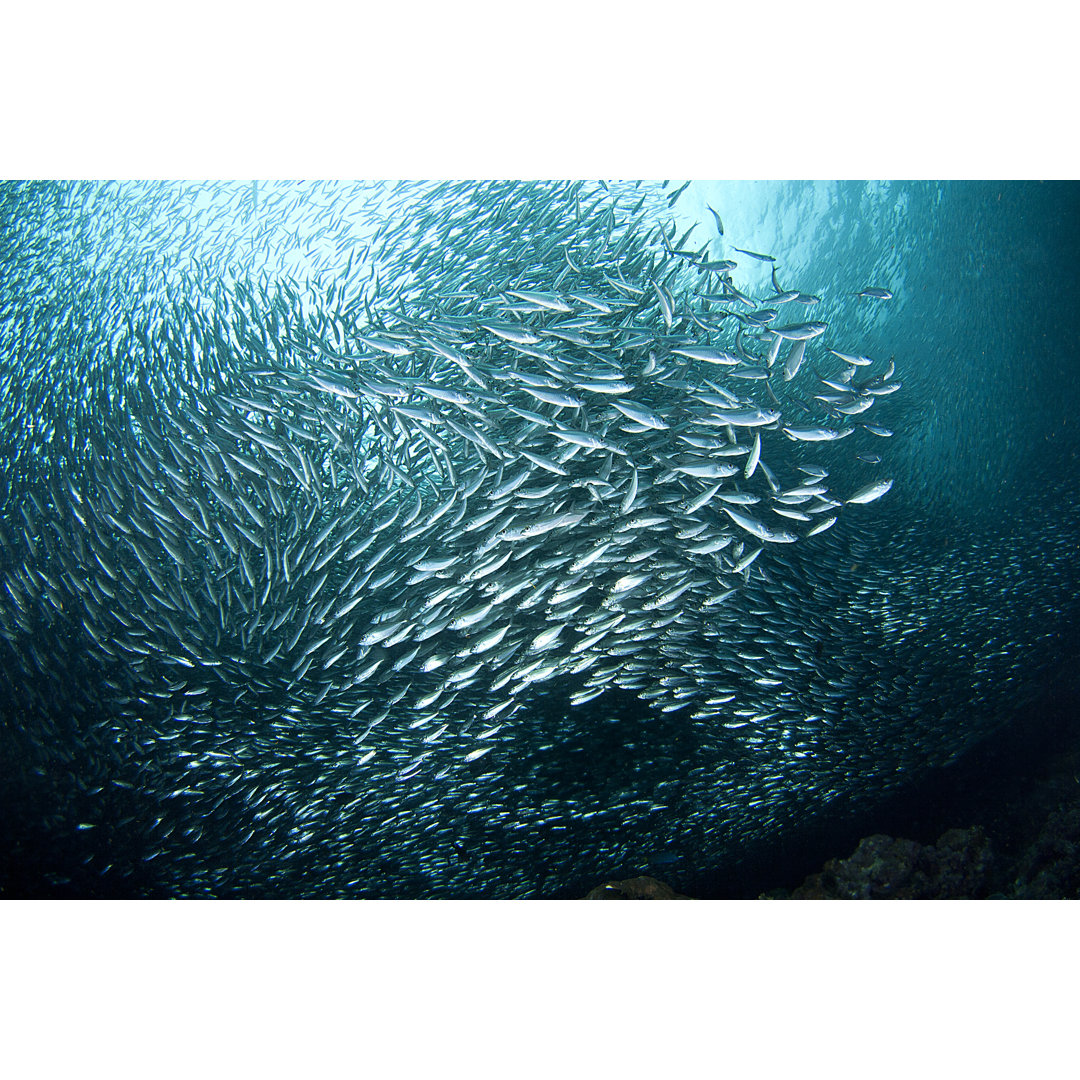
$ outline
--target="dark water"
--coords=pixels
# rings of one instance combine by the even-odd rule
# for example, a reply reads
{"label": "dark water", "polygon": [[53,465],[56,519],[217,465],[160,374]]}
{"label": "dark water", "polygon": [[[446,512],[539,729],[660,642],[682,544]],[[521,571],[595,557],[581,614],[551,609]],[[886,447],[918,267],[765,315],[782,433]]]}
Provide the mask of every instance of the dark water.
{"label": "dark water", "polygon": [[[1007,801],[1018,802],[1048,764],[1080,741],[1076,672],[1080,649],[1076,596],[1080,525],[1070,490],[1078,470],[1077,298],[1080,281],[1074,256],[1080,248],[1080,187],[1074,183],[1009,182],[896,183],[872,206],[864,184],[841,183],[799,248],[834,264],[838,283],[874,279],[872,267],[886,262],[905,283],[887,322],[878,323],[876,346],[905,357],[904,439],[897,450],[906,455],[909,481],[873,524],[867,543],[886,574],[876,587],[889,592],[904,578],[931,604],[940,637],[934,649],[912,648],[894,659],[901,668],[927,674],[913,724],[951,724],[961,735],[953,759],[937,761],[876,806],[862,808],[860,798],[801,825],[732,866],[704,870],[677,864],[665,876],[695,896],[751,896],[776,885],[792,887],[829,857],[849,855],[861,836],[880,831],[931,843],[946,829],[998,820]],[[1025,658],[1010,674],[977,664],[975,656],[995,651]],[[770,209],[803,196],[799,185],[789,185]],[[979,743],[981,734],[1000,723],[1005,726]]]}
{"label": "dark water", "polygon": [[[792,597],[800,613],[783,617],[811,627],[815,689],[790,688],[827,723],[808,756],[791,757],[792,747],[726,741],[687,723],[685,714],[652,712],[629,691],[609,690],[592,706],[570,707],[571,685],[550,684],[531,694],[491,772],[478,761],[457,788],[416,786],[351,834],[345,870],[326,870],[342,847],[320,823],[305,841],[272,830],[245,847],[229,799],[199,803],[196,822],[176,816],[185,841],[162,848],[146,822],[180,813],[164,794],[180,774],[173,753],[186,739],[129,725],[115,738],[110,689],[124,674],[93,663],[78,635],[5,642],[0,710],[0,887],[7,896],[577,896],[599,881],[650,872],[695,896],[742,896],[796,880],[870,831],[889,831],[932,841],[934,829],[970,823],[971,808],[1069,736],[1074,695],[1062,694],[1062,681],[1080,659],[1080,514],[1077,510],[1077,304],[1080,191],[1074,183],[693,184],[677,206],[680,232],[720,211],[728,244],[776,256],[780,286],[811,289],[830,300],[830,319],[870,357],[894,356],[903,388],[889,403],[888,469],[895,486],[881,502],[847,511],[825,547],[790,545],[769,563],[767,585],[749,585],[740,618],[751,628],[770,627],[769,597]],[[23,267],[39,258],[39,294],[3,289],[5,397],[31,393],[18,374],[35,360],[13,349],[14,327],[65,316],[65,298],[49,291],[71,254],[8,219],[4,250]],[[1,497],[5,529],[18,532],[35,469],[49,458],[56,433],[45,422],[29,441],[8,426]],[[318,760],[303,774],[303,753],[330,738],[311,728],[259,739],[260,770],[289,776],[294,807],[325,799]],[[120,277],[133,242],[119,225],[99,224],[81,256]],[[751,262],[735,285],[767,294],[768,268]],[[134,293],[128,299],[136,324],[166,310]],[[850,295],[872,284],[891,288],[895,299],[881,303]],[[228,239],[202,237],[199,257],[211,260]],[[283,277],[311,272],[299,256],[274,269]],[[95,333],[74,303],[71,335]],[[183,215],[163,228],[170,245],[186,230]],[[660,798],[664,811],[643,813],[634,803]],[[90,417],[117,402],[79,405]],[[76,394],[58,382],[55,397]]]}

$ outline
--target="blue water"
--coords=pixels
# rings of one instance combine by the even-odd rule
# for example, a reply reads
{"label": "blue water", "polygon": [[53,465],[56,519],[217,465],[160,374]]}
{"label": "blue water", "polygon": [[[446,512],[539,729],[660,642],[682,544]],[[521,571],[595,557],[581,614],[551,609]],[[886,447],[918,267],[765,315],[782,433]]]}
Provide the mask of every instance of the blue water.
{"label": "blue water", "polygon": [[[893,356],[904,389],[890,400],[889,496],[835,530],[828,561],[796,544],[771,571],[820,629],[818,669],[842,688],[830,725],[797,783],[778,797],[768,747],[727,767],[721,745],[702,741],[674,716],[654,716],[628,694],[605,695],[603,709],[571,711],[557,689],[535,701],[517,724],[503,779],[464,811],[442,791],[431,805],[406,807],[419,829],[442,814],[464,814],[454,847],[459,865],[447,882],[427,876],[404,850],[413,825],[401,824],[401,850],[395,850],[393,829],[356,847],[364,872],[360,895],[579,895],[600,881],[650,871],[692,894],[739,895],[745,866],[779,851],[799,866],[792,839],[811,823],[818,841],[876,829],[874,814],[884,793],[913,789],[927,773],[959,761],[996,730],[1036,713],[1059,673],[1080,658],[1080,517],[1074,493],[1078,456],[1077,315],[1080,185],[970,182],[694,182],[675,207],[679,234],[698,224],[688,247],[710,241],[710,258],[733,258],[737,247],[775,256],[780,286],[813,290],[861,351],[876,358]],[[9,758],[0,794],[9,821],[0,884],[11,895],[160,895],[154,872],[95,887],[81,868],[90,849],[94,867],[111,857],[108,841],[69,834],[86,798],[73,792],[71,807],[38,806],[29,771]],[[239,258],[259,243],[259,215],[238,213],[228,235],[188,237],[178,225],[174,250],[133,301],[150,309],[173,271],[190,259]],[[274,274],[302,279],[326,254],[295,240],[339,194],[330,184],[302,199],[274,242]],[[93,223],[81,236],[83,258],[117,268],[160,223],[130,217],[123,224]],[[17,699],[0,711],[6,745],[35,743]],[[735,286],[762,296],[769,290],[769,264],[740,260]],[[617,807],[662,789],[666,815],[621,819]],[[274,887],[274,852],[266,851],[266,886],[233,895],[290,895],[294,886]],[[593,800],[601,815],[587,822],[558,816],[571,801]],[[218,861],[230,843],[208,818],[201,841]],[[45,769],[70,768],[61,722]],[[28,299],[3,293],[3,317],[22,318]],[[884,302],[853,295],[869,286],[889,288],[895,298]],[[108,761],[83,762],[81,771],[109,775]],[[717,238],[708,205],[722,216],[725,235]],[[41,428],[38,455],[47,455],[51,430]],[[217,196],[200,190],[190,204],[193,209]],[[533,823],[520,838],[510,831],[518,821]],[[308,857],[317,876],[318,848]]]}
{"label": "blue water", "polygon": [[868,355],[896,354],[907,391],[902,397],[910,412],[897,447],[917,482],[904,484],[898,497],[934,512],[967,515],[1002,507],[1022,490],[1035,491],[1068,479],[1067,462],[1075,449],[1078,392],[1075,369],[1077,185],[1064,183],[976,182],[812,183],[742,182],[693,185],[679,207],[688,224],[697,214],[708,220],[705,204],[724,208],[725,235],[737,246],[775,255],[793,281],[809,280],[831,298],[874,284],[887,284],[896,298],[887,303],[851,298],[841,309],[844,321],[866,334]]}

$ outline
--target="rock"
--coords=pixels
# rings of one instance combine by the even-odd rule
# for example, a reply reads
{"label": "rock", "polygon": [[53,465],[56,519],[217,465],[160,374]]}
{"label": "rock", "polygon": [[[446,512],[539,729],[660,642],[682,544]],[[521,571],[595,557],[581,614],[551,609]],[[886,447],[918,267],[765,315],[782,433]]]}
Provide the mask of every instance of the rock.
{"label": "rock", "polygon": [[943,834],[934,845],[921,845],[914,841],[877,834],[863,839],[849,859],[828,861],[820,873],[811,875],[792,894],[792,899],[946,899],[983,898],[987,895],[991,858],[990,844],[981,828],[953,829]]}
{"label": "rock", "polygon": [[1014,897],[1018,899],[1080,899],[1080,806],[1051,812],[1039,836],[1020,861],[1014,888]]}
{"label": "rock", "polygon": [[591,900],[619,899],[624,900],[682,900],[691,898],[674,891],[670,886],[651,877],[643,876],[619,882],[610,881],[591,890],[584,899]]}

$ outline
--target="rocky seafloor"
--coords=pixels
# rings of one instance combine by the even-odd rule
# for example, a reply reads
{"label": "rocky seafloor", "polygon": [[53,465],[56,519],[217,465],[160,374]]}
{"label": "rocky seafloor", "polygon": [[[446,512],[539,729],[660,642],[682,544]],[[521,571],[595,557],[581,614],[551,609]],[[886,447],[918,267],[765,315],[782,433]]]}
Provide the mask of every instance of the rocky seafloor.
{"label": "rocky seafloor", "polygon": [[1014,723],[947,767],[932,772],[906,792],[873,810],[841,821],[814,825],[741,867],[704,874],[673,867],[665,883],[648,876],[602,883],[588,893],[587,899],[1080,899],[1080,677],[1064,671],[1039,701],[1019,711]]}

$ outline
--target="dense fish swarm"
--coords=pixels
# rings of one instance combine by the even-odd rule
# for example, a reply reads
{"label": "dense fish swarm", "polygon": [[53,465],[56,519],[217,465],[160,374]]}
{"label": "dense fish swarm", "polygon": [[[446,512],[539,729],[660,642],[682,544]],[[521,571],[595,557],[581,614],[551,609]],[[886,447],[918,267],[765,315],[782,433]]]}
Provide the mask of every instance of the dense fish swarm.
{"label": "dense fish swarm", "polygon": [[[804,597],[852,554],[835,537],[888,492],[893,360],[867,357],[829,321],[829,300],[780,286],[757,298],[737,290],[716,229],[678,238],[665,213],[674,198],[645,185],[506,183],[336,187],[7,184],[0,188],[2,235],[0,674],[8,791],[25,795],[42,853],[80,870],[79,890],[149,895],[524,896],[596,879],[670,848],[715,856],[797,820],[801,813],[900,765],[845,724],[845,703],[877,697],[895,671],[853,672],[844,655],[912,628],[872,586],[807,607]],[[821,648],[842,621],[846,644]]]}

